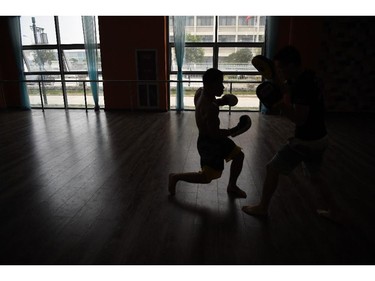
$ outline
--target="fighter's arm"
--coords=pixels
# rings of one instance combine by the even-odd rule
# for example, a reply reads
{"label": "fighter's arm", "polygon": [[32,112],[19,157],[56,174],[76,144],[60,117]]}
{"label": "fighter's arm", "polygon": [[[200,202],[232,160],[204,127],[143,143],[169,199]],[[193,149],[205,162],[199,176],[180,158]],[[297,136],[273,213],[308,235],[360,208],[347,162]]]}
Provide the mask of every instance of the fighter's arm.
{"label": "fighter's arm", "polygon": [[292,104],[290,96],[290,90],[288,86],[284,83],[282,85],[278,84],[283,93],[283,97],[282,102],[278,103],[275,107],[281,110],[281,113],[298,126],[303,125],[306,121],[309,114],[309,106],[299,102]]}
{"label": "fighter's arm", "polygon": [[303,125],[306,121],[309,114],[309,107],[308,105],[298,104],[292,104],[284,101],[278,105],[283,115],[284,115],[290,120],[298,126]]}
{"label": "fighter's arm", "polygon": [[220,126],[220,120],[218,116],[219,110],[220,109],[216,109],[210,108],[212,109],[208,111],[205,119],[206,123],[206,127],[208,131],[208,135],[213,138],[217,138],[226,137],[231,135],[231,131],[228,129],[221,129]]}

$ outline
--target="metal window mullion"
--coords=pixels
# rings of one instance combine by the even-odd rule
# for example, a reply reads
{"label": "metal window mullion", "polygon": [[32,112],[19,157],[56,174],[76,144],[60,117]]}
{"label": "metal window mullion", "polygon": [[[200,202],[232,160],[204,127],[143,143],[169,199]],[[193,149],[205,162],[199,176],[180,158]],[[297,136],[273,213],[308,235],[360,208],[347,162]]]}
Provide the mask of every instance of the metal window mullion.
{"label": "metal window mullion", "polygon": [[61,47],[61,41],[59,27],[59,23],[58,16],[56,16],[54,17],[55,21],[55,29],[56,33],[57,47],[59,62],[60,72],[62,89],[63,95],[64,107],[65,109],[68,108],[68,104],[66,88],[65,79],[65,74],[63,60],[63,51]]}
{"label": "metal window mullion", "polygon": [[25,50],[35,50],[39,49],[44,50],[52,50],[56,49],[57,45],[55,44],[51,44],[47,45],[31,45],[23,46],[22,49]]}
{"label": "metal window mullion", "polygon": [[214,28],[215,28],[214,38],[213,55],[213,66],[214,68],[218,68],[218,55],[219,51],[218,46],[218,16],[215,16],[215,24]]}
{"label": "metal window mullion", "polygon": [[84,44],[60,44],[61,48],[65,50],[80,49],[84,49]]}

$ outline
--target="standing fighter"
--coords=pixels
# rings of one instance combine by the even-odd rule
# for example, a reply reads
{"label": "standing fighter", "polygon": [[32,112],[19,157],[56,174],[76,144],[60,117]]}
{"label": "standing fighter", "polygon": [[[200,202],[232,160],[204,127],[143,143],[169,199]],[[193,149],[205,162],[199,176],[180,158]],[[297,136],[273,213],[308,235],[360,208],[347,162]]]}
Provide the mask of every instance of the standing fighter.
{"label": "standing fighter", "polygon": [[200,155],[201,171],[197,172],[179,173],[171,173],[169,176],[169,184],[168,188],[171,195],[175,195],[176,185],[179,180],[187,182],[208,184],[213,180],[221,177],[224,166],[224,160],[232,162],[230,169],[230,176],[227,188],[228,193],[241,198],[246,198],[246,193],[237,186],[237,180],[242,170],[244,155],[241,149],[228,136],[236,136],[244,132],[250,128],[251,124],[250,116],[245,115],[241,116],[238,125],[230,129],[220,129],[219,108],[220,105],[232,105],[234,95],[224,95],[223,98],[215,98],[221,96],[224,90],[223,81],[223,73],[217,69],[212,68],[207,70],[203,76],[203,87],[197,90],[194,98],[194,102],[196,107],[195,114],[196,123],[199,131],[199,136],[197,142],[198,151]]}
{"label": "standing fighter", "polygon": [[280,149],[266,166],[266,176],[263,186],[262,195],[259,204],[251,206],[244,206],[241,210],[250,215],[267,216],[268,210],[271,199],[277,187],[280,174],[289,175],[294,169],[298,165],[302,162],[312,182],[319,191],[322,196],[321,206],[317,210],[319,214],[332,219],[332,214],[330,208],[333,204],[331,197],[327,189],[323,188],[320,180],[319,173],[324,151],[326,150],[328,143],[328,138],[325,123],[325,110],[323,97],[320,85],[317,78],[313,72],[302,68],[300,55],[297,49],[291,46],[287,46],[280,50],[274,58],[276,74],[276,80],[284,95],[280,100],[276,102],[277,98],[270,96],[266,102],[273,104],[273,108],[277,108],[295,124],[295,132],[294,137],[289,139],[288,143]]}

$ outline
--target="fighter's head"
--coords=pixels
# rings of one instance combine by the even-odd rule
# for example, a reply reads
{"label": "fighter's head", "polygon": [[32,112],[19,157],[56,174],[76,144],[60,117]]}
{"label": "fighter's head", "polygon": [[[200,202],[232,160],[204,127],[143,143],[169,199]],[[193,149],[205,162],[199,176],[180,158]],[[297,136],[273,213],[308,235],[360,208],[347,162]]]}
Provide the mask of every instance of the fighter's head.
{"label": "fighter's head", "polygon": [[223,72],[215,68],[210,68],[204,73],[203,78],[203,83],[205,91],[216,96],[220,96],[222,95],[224,90],[223,81]]}
{"label": "fighter's head", "polygon": [[295,47],[291,46],[286,46],[278,51],[278,52],[274,57],[273,62],[274,60],[275,68],[276,72],[279,77],[287,80],[290,79],[294,78],[295,76],[298,72],[301,66],[301,57],[299,52]]}

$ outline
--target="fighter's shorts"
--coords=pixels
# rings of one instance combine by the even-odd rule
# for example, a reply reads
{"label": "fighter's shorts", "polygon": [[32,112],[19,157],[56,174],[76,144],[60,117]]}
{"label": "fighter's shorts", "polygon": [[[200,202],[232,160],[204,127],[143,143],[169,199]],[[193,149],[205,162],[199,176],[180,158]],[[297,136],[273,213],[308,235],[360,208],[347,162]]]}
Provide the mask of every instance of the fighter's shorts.
{"label": "fighter's shorts", "polygon": [[199,135],[197,143],[198,151],[201,157],[200,161],[202,172],[206,174],[209,179],[215,179],[220,177],[224,168],[224,160],[227,162],[233,159],[237,154],[241,152],[241,148],[239,147],[229,138],[213,139],[206,136]]}
{"label": "fighter's shorts", "polygon": [[283,146],[276,154],[271,160],[268,164],[279,171],[281,173],[287,175],[291,173],[294,169],[297,166],[302,162],[310,175],[318,173],[322,163],[323,157],[325,151],[328,146],[329,141],[328,136],[326,136],[318,140],[310,141],[306,141],[295,138],[289,139],[288,143]]}

